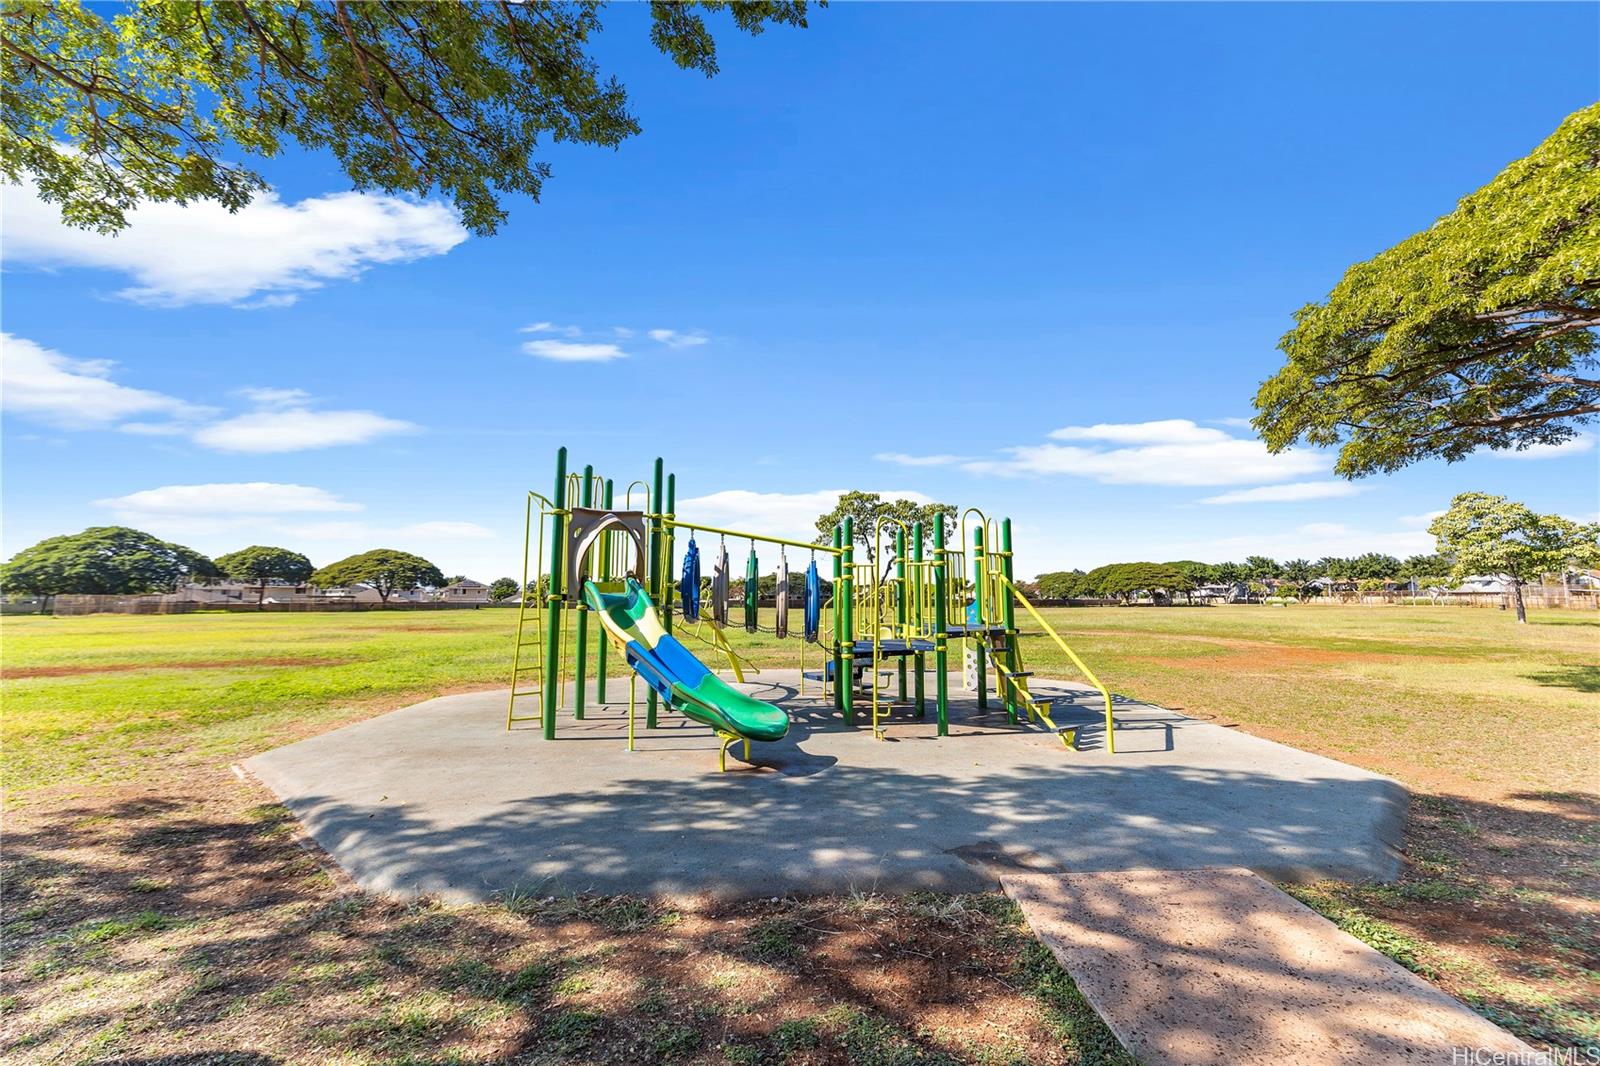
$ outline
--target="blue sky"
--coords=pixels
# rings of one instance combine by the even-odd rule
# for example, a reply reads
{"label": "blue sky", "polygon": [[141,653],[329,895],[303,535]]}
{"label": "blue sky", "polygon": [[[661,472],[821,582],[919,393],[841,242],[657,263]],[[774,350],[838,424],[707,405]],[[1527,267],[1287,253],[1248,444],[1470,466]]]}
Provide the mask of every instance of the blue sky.
{"label": "blue sky", "polygon": [[483,580],[518,569],[522,490],[548,490],[557,445],[625,484],[667,457],[684,517],[800,536],[842,488],[919,494],[1015,518],[1019,573],[1127,560],[1430,551],[1425,518],[1465,489],[1509,494],[1543,510],[1593,518],[1600,458],[1592,435],[1556,453],[1421,463],[1393,476],[1335,485],[1328,454],[1267,456],[1242,422],[1296,307],[1325,295],[1346,267],[1423,228],[1597,96],[1600,9],[1592,5],[841,5],[817,13],[809,30],[723,38],[718,78],[683,73],[649,47],[641,8],[613,7],[597,54],[627,85],[645,133],[614,151],[557,147],[542,204],[513,200],[511,222],[494,238],[467,237],[443,205],[352,194],[331,158],[297,155],[263,165],[275,193],[235,217],[207,207],[145,209],[116,241],[65,231],[22,189],[4,193],[4,556],[46,536],[103,523],[130,523],[214,554],[260,541],[299,548],[320,564],[375,545],[410,549]]}

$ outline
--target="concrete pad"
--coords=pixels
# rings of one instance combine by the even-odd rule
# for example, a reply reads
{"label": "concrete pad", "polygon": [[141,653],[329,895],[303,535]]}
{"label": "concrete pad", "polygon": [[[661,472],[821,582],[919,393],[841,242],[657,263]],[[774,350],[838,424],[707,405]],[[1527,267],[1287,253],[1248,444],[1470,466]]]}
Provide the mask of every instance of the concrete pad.
{"label": "concrete pad", "polygon": [[[1451,1065],[1469,1061],[1532,1061],[1533,1049],[1248,871],[1233,869],[1052,874],[1014,870],[1002,873],[1003,887],[1021,906],[1033,931],[1050,948],[1121,1043],[1143,1062],[1175,1064],[1392,1063]],[[1526,1060],[1470,1056],[1477,1052],[1528,1055]]]}
{"label": "concrete pad", "polygon": [[1076,693],[1075,710],[1058,704],[1057,722],[1080,725],[1077,751],[1042,729],[1008,725],[999,706],[980,716],[972,700],[953,700],[951,736],[936,737],[932,720],[917,722],[909,710],[896,711],[883,742],[864,727],[848,729],[818,697],[800,698],[793,670],[764,672],[745,690],[788,708],[795,723],[784,742],[754,746],[755,766],[729,760],[729,773],[716,772],[717,740],[703,727],[664,712],[661,729],[644,731],[642,685],[637,752],[625,750],[627,682],[613,678],[610,695],[624,698],[578,722],[563,712],[555,742],[544,741],[536,724],[505,730],[505,691],[441,697],[257,756],[245,766],[281,797],[319,843],[366,889],[474,901],[511,888],[542,893],[706,893],[727,897],[809,892],[985,889],[996,883],[957,852],[978,845],[1032,852],[1062,868],[1081,871],[1242,865],[1274,877],[1393,878],[1407,795],[1397,782],[1357,768],[1154,707],[1118,701],[1117,755],[1107,754],[1100,716],[1088,691],[1041,681],[1037,692]]}

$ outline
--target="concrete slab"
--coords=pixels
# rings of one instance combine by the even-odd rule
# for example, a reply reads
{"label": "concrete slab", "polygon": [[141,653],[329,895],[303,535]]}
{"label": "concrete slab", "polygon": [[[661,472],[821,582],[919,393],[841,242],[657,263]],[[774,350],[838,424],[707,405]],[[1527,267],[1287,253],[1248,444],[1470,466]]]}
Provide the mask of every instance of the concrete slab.
{"label": "concrete slab", "polygon": [[1123,1045],[1143,1062],[1174,1064],[1391,1063],[1450,1066],[1464,1062],[1533,1061],[1533,1049],[1246,870],[1112,872],[1067,875],[1011,870],[1000,875],[1006,892],[1020,904],[1034,932],[1052,951]]}
{"label": "concrete slab", "polygon": [[[1106,753],[1101,721],[1087,690],[1041,681],[1039,692],[1076,693],[1079,710],[1058,709],[1058,721],[1081,724],[1076,751],[1042,730],[1008,726],[1001,708],[980,716],[971,700],[955,701],[949,737],[898,710],[884,742],[864,728],[846,729],[820,699],[798,697],[796,671],[768,671],[746,690],[786,706],[795,722],[785,742],[755,747],[756,764],[716,773],[717,742],[707,729],[670,714],[649,734],[640,726],[637,752],[625,751],[626,703],[593,709],[582,723],[562,715],[556,742],[543,741],[535,724],[506,732],[504,691],[442,697],[257,756],[245,766],[281,796],[325,849],[366,889],[474,901],[501,891],[712,894],[725,897],[858,890],[980,890],[996,883],[959,854],[975,845],[1029,851],[1072,871],[1243,866],[1276,877],[1395,877],[1407,795],[1398,783],[1357,768],[1154,707],[1120,701],[1116,755]],[[613,680],[612,695],[626,696],[627,682]]]}

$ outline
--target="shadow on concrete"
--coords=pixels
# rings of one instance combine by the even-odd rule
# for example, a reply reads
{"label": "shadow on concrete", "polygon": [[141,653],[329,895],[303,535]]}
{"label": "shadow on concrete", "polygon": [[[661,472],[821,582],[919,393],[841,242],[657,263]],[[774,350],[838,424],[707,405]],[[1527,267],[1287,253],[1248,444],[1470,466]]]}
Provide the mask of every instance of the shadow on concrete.
{"label": "shadow on concrete", "polygon": [[989,888],[993,883],[947,853],[978,841],[1032,850],[1071,870],[1245,866],[1279,878],[1393,876],[1405,805],[1404,791],[1385,778],[1288,780],[1271,774],[1170,767],[1073,766],[1012,768],[977,778],[838,764],[822,775],[794,777],[784,766],[804,753],[787,745],[758,760],[782,773],[741,772],[670,779],[620,776],[592,790],[551,792],[479,810],[468,824],[445,824],[411,805],[354,803],[328,794],[290,795],[286,802],[323,846],[368,889],[472,899],[510,890],[570,893],[704,892],[729,898],[800,892]]}

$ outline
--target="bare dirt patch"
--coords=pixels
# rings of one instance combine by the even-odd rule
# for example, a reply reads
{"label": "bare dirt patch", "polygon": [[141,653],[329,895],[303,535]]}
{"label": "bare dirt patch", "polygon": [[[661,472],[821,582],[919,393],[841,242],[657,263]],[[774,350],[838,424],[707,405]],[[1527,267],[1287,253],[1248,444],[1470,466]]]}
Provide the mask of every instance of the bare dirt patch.
{"label": "bare dirt patch", "polygon": [[248,658],[136,662],[130,663],[93,663],[4,669],[3,676],[7,679],[53,678],[98,674],[143,671],[253,668],[258,667],[327,666],[341,665],[353,660],[343,658],[281,656]]}

